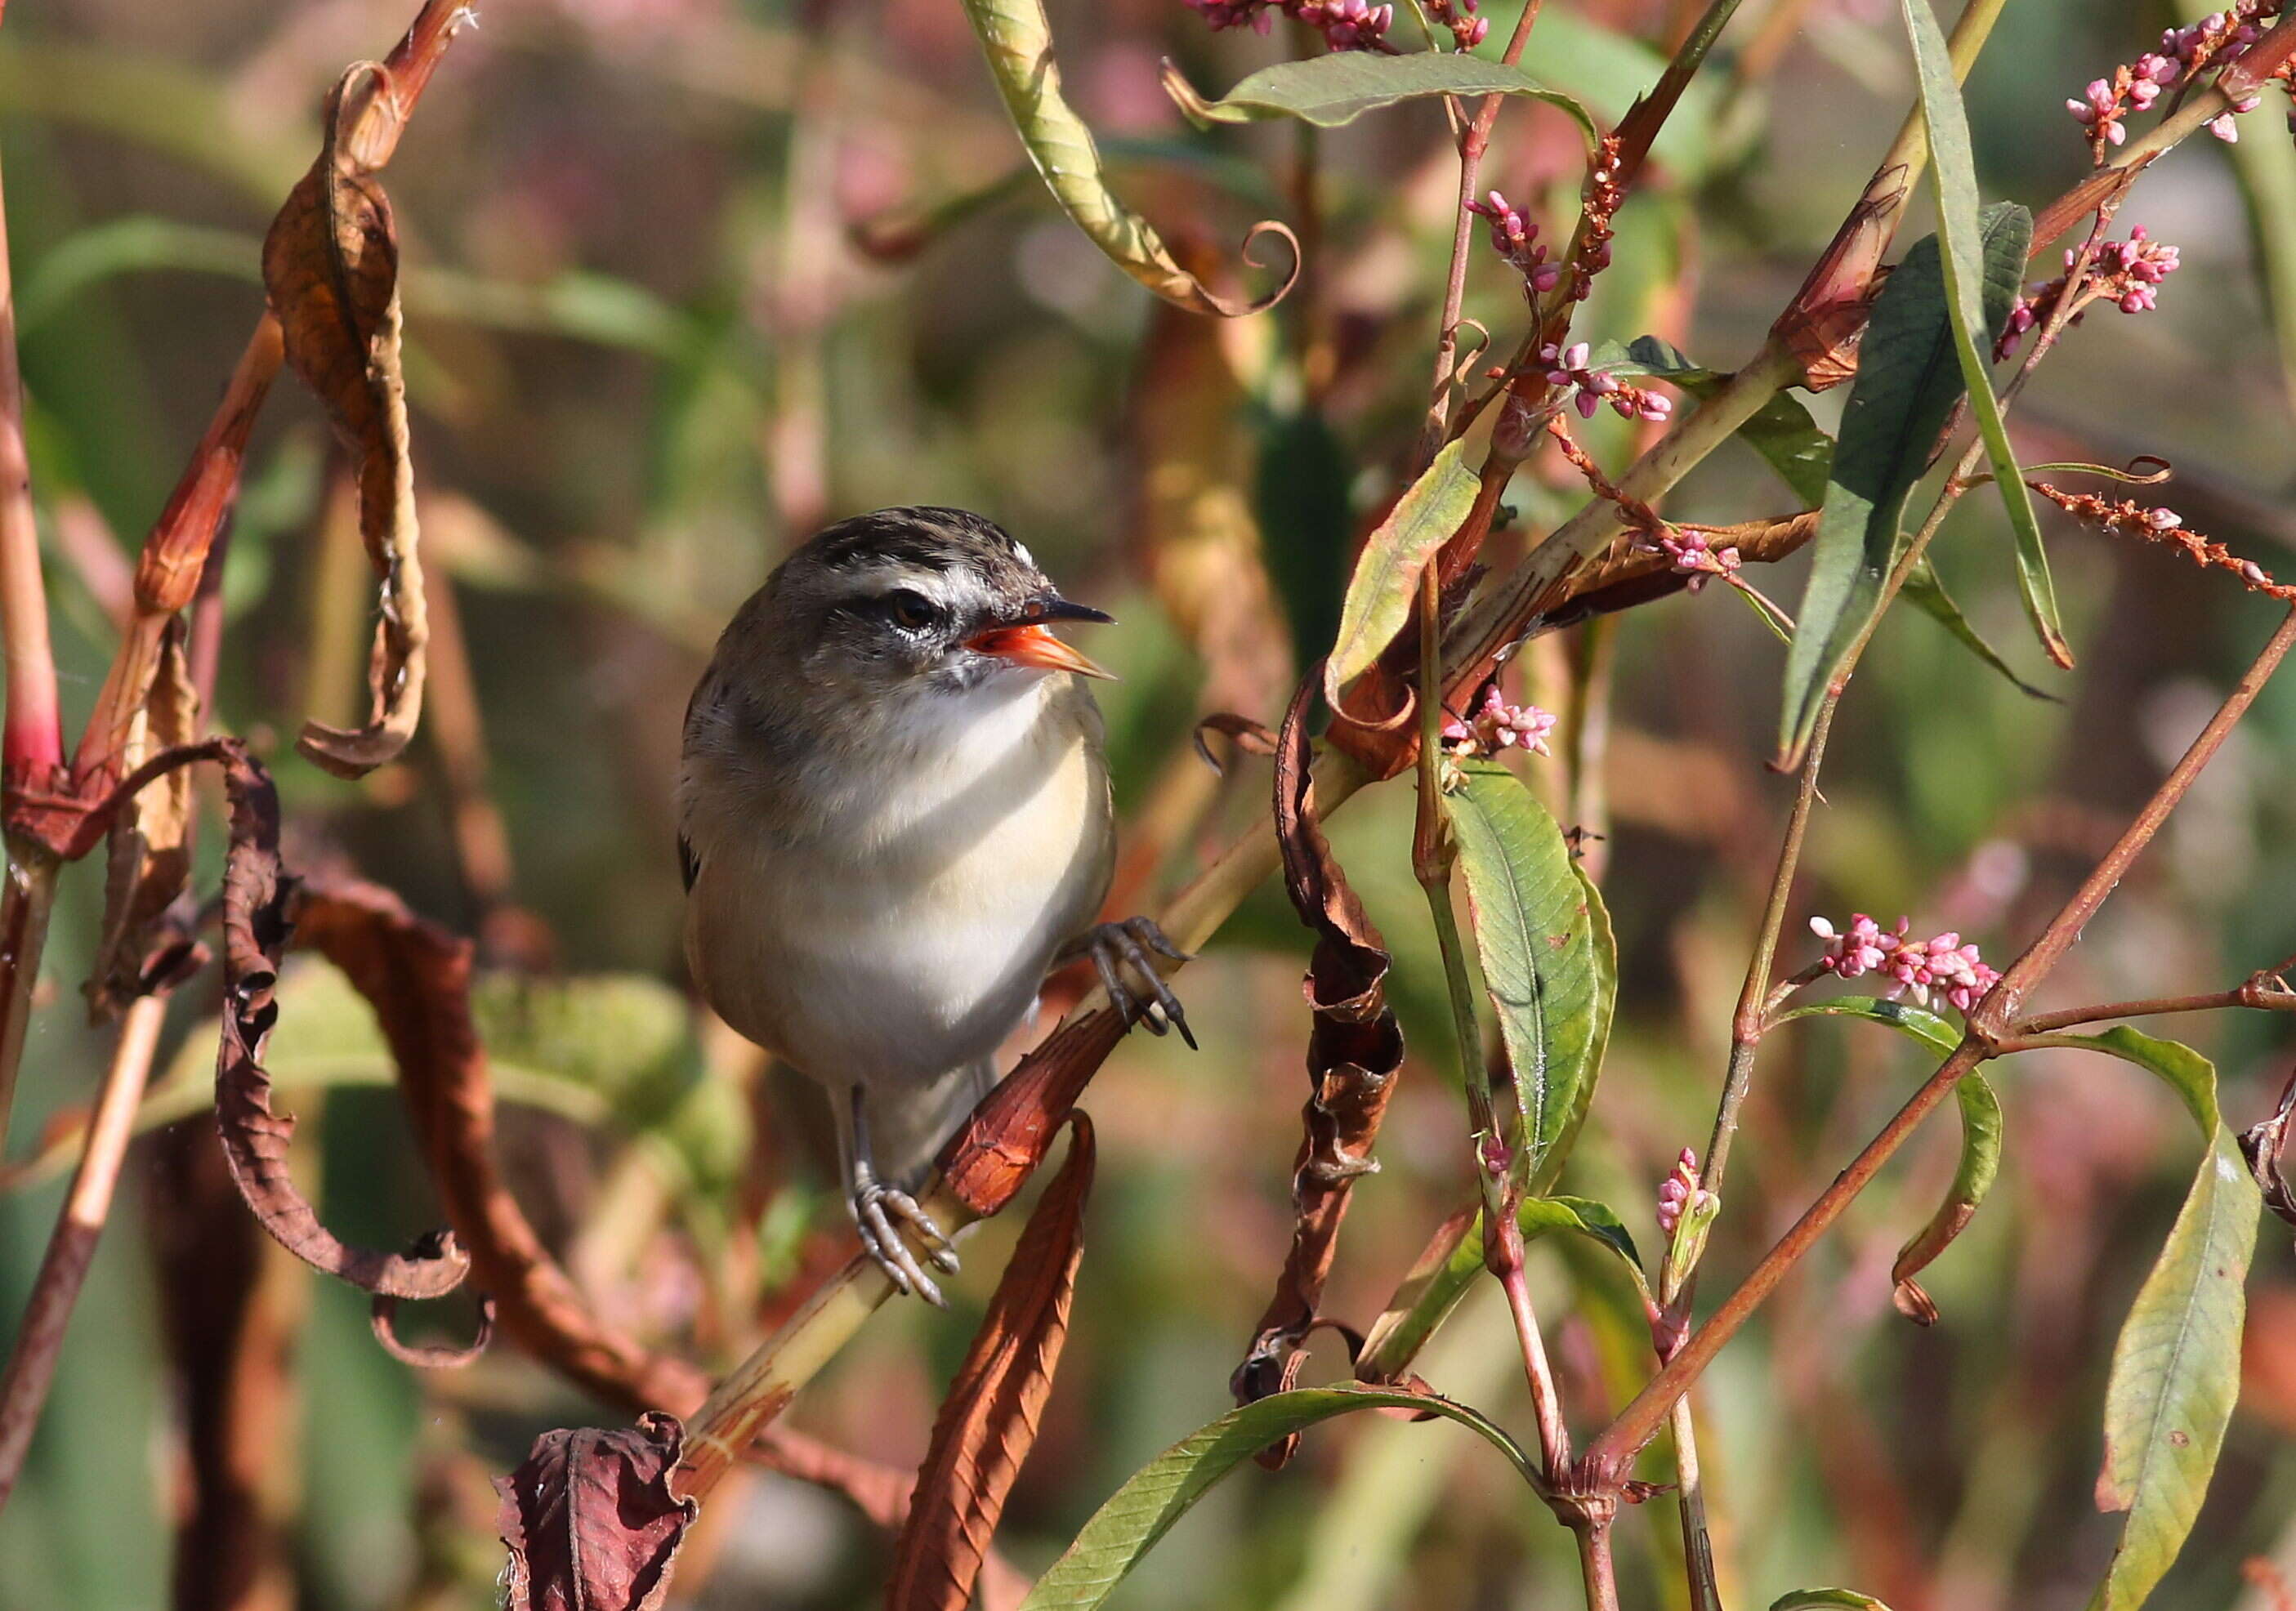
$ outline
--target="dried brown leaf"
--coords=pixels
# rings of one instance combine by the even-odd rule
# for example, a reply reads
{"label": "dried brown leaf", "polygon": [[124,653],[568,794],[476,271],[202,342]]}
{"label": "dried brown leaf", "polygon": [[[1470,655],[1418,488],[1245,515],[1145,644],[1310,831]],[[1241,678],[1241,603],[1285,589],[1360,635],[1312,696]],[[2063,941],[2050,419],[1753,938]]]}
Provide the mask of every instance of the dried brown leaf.
{"label": "dried brown leaf", "polygon": [[286,1159],[295,1122],[270,1107],[270,1080],[259,1059],[278,1016],[275,993],[281,957],[288,938],[294,881],[284,870],[279,853],[280,822],[276,795],[268,775],[237,740],[219,740],[212,747],[223,761],[231,815],[231,840],[224,876],[224,1006],[217,1074],[217,1123],[234,1181],[255,1216],[281,1244],[315,1267],[369,1291],[406,1300],[438,1297],[459,1286],[471,1264],[448,1232],[435,1232],[409,1255],[387,1255],[346,1245],[326,1230],[291,1179]]}
{"label": "dried brown leaf", "polygon": [[1082,1216],[1094,1174],[1095,1136],[1088,1118],[1079,1111],[1071,1117],[1074,1136],[1068,1159],[1032,1213],[938,1417],[898,1544],[887,1599],[888,1611],[965,1611],[1013,1481],[1033,1442],[1066,1337],[1075,1275],[1082,1254]]}
{"label": "dried brown leaf", "polygon": [[[186,882],[190,866],[190,834],[193,805],[190,768],[179,765],[143,787],[114,814],[108,842],[105,904],[94,966],[84,988],[94,1022],[112,1018],[148,988],[144,962],[159,925]],[[154,755],[193,743],[200,728],[200,701],[184,661],[183,617],[167,616],[155,675],[119,752],[120,765],[131,773]]]}
{"label": "dried brown leaf", "polygon": [[[1318,936],[1303,988],[1314,1018],[1306,1054],[1311,1092],[1303,1110],[1304,1134],[1293,1171],[1295,1228],[1292,1248],[1250,1350],[1230,1378],[1237,1400],[1247,1402],[1283,1389],[1297,1375],[1301,1345],[1318,1321],[1317,1307],[1336,1250],[1338,1234],[1355,1179],[1377,1168],[1371,1152],[1403,1058],[1403,1035],[1382,988],[1390,961],[1382,941],[1346,879],[1316,819],[1306,717],[1321,677],[1319,667],[1304,679],[1286,714],[1275,759],[1275,816],[1288,892],[1300,917]],[[1298,1446],[1296,1435],[1262,1454],[1263,1464],[1281,1465]]]}
{"label": "dried brown leaf", "polygon": [[395,893],[350,877],[317,877],[302,884],[293,910],[297,941],[325,956],[373,1007],[398,1069],[401,1089],[446,1214],[471,1261],[473,1282],[496,1303],[497,1324],[513,1342],[593,1394],[627,1409],[689,1412],[701,1403],[709,1386],[701,1372],[678,1360],[652,1353],[596,1320],[571,1280],[550,1255],[502,1178],[495,1148],[495,1110],[488,1063],[471,1014],[472,943],[414,914]]}
{"label": "dried brown leaf", "polygon": [[2264,1195],[2265,1206],[2282,1221],[2296,1225],[2296,1183],[2291,1183],[2284,1168],[2292,1124],[2296,1124],[2296,1071],[2292,1073],[2273,1115],[2249,1128],[2237,1138],[2242,1153]]}
{"label": "dried brown leaf", "polygon": [[699,1509],[697,1501],[674,1497],[668,1480],[683,1444],[683,1430],[675,1417],[649,1412],[634,1430],[573,1429],[545,1434],[510,1478],[498,1480],[500,1534],[511,1555],[503,1582],[504,1611],[657,1611],[666,1601],[677,1549]]}
{"label": "dried brown leaf", "polygon": [[1773,339],[1784,344],[1801,370],[1807,388],[1822,391],[1851,378],[1857,372],[1858,346],[1886,269],[1882,265],[1901,218],[1908,192],[1904,168],[1893,165],[1876,173],[1793,299],[1773,325]]}
{"label": "dried brown leaf", "polygon": [[325,147],[279,211],[264,244],[263,272],[267,297],[283,329],[287,364],[320,400],[357,470],[361,533],[381,582],[380,617],[369,667],[370,716],[365,727],[350,731],[309,721],[297,741],[300,753],[337,775],[357,778],[397,756],[411,737],[420,716],[428,632],[419,557],[407,420],[400,362],[401,315],[398,289],[398,249],[390,200],[373,175],[379,155],[387,155],[405,117],[391,70],[381,63],[360,62],[348,70],[329,98]]}

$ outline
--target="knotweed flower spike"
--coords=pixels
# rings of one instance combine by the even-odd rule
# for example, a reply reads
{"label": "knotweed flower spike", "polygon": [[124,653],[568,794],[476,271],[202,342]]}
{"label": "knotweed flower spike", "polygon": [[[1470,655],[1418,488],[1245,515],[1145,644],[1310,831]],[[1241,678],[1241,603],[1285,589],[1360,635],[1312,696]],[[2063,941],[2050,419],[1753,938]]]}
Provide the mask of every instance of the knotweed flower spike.
{"label": "knotweed flower spike", "polygon": [[1458,757],[1488,756],[1515,746],[1543,756],[1550,754],[1546,742],[1560,717],[1534,706],[1515,707],[1505,703],[1495,681],[1487,686],[1482,699],[1470,720],[1447,719],[1440,732],[1447,752]]}

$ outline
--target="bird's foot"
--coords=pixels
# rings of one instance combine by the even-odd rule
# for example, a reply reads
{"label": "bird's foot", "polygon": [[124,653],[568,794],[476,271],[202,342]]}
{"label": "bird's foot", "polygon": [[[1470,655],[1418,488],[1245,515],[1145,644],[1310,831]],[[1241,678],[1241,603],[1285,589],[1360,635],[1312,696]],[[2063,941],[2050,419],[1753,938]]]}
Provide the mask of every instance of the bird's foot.
{"label": "bird's foot", "polygon": [[945,1272],[955,1272],[960,1263],[951,1243],[931,1215],[906,1191],[878,1181],[866,1170],[857,1173],[849,1204],[865,1248],[901,1294],[914,1293],[936,1307],[947,1307],[945,1297],[918,1260],[901,1228],[906,1225],[923,1246],[931,1263]]}
{"label": "bird's foot", "polygon": [[[1150,954],[1152,951],[1177,962],[1192,960],[1170,942],[1153,920],[1144,916],[1095,926],[1070,943],[1062,954],[1062,961],[1089,955],[1107,995],[1129,1024],[1141,1022],[1160,1037],[1175,1026],[1192,1051],[1198,1048],[1181,1004],[1158,970]],[[1148,988],[1144,997],[1125,982],[1123,964],[1129,963]]]}

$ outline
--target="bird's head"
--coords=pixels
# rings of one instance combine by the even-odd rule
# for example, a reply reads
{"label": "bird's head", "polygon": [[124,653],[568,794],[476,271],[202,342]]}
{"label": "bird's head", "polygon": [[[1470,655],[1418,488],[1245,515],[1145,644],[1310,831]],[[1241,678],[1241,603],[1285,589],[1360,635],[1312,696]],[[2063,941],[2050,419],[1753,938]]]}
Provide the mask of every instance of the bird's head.
{"label": "bird's head", "polygon": [[1111,617],[1063,598],[1021,544],[985,517],[952,508],[919,506],[884,510],[840,521],[819,533],[785,561],[769,585],[780,628],[792,634],[808,680],[887,698],[907,692],[957,694],[1032,683],[1058,671],[1100,678],[1110,675],[1049,630],[1062,622],[1108,623]]}

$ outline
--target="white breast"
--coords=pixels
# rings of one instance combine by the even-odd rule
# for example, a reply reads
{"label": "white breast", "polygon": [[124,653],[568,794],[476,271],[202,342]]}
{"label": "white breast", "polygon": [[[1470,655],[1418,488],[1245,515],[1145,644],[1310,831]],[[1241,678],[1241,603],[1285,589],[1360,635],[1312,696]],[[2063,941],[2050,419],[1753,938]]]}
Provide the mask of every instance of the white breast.
{"label": "white breast", "polygon": [[771,832],[756,815],[688,814],[701,865],[688,904],[687,949],[695,977],[712,1005],[734,1026],[823,1081],[910,1084],[988,1056],[1029,1012],[1054,951],[1093,920],[1112,867],[1112,827],[1095,717],[1088,699],[1062,675],[936,703],[906,730],[888,733],[882,765],[843,765],[807,796],[816,819],[797,833]]}

